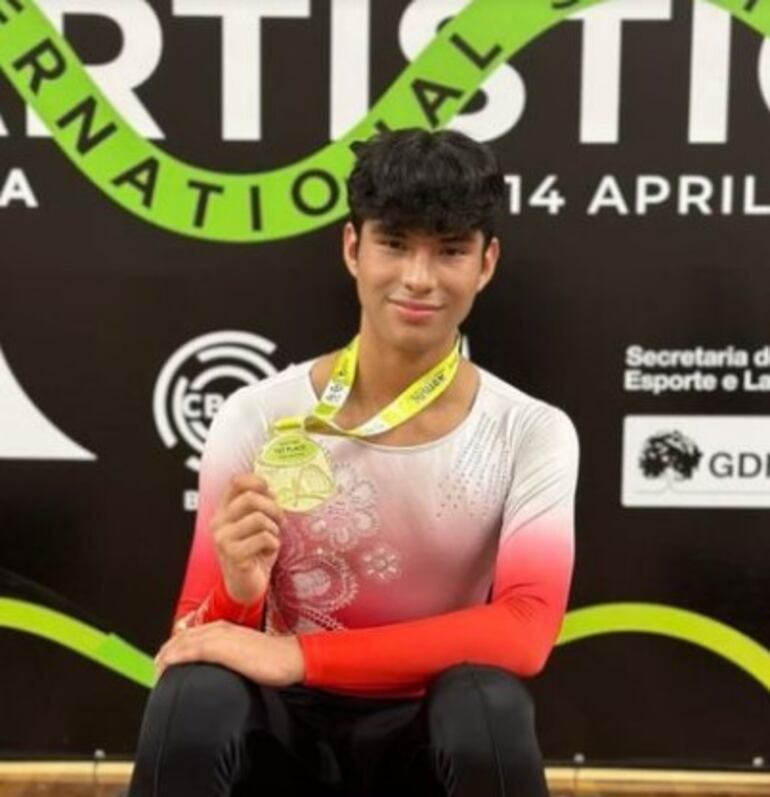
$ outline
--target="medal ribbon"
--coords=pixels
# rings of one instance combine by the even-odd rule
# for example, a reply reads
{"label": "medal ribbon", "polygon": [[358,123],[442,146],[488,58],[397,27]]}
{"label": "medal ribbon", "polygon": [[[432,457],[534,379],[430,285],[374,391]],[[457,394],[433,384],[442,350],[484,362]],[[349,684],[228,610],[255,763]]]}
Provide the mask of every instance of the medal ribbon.
{"label": "medal ribbon", "polygon": [[284,418],[274,422],[273,429],[277,432],[300,428],[310,431],[327,432],[331,429],[338,434],[358,438],[373,436],[388,431],[413,417],[434,401],[448,388],[457,372],[460,360],[460,336],[447,356],[408,386],[401,394],[373,417],[352,429],[345,429],[334,423],[333,419],[342,407],[350,394],[356,374],[360,341],[358,334],[340,353],[335,361],[329,380],[318,403],[309,415]]}

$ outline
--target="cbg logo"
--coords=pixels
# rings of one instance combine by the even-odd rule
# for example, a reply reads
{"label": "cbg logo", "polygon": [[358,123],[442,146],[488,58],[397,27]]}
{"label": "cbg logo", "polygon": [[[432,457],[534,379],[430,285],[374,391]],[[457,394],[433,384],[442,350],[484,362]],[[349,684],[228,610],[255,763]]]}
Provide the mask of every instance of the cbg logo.
{"label": "cbg logo", "polygon": [[624,506],[714,507],[770,507],[770,421],[770,416],[651,416],[628,416],[624,418],[623,447],[622,502]]}
{"label": "cbg logo", "polygon": [[182,443],[192,452],[185,461],[186,466],[197,472],[209,426],[215,414],[228,395],[241,386],[256,383],[262,378],[275,374],[277,370],[267,357],[275,351],[277,344],[256,334],[240,331],[220,331],[199,336],[183,345],[172,354],[162,368],[156,383],[153,399],[153,412],[159,435],[168,449]]}

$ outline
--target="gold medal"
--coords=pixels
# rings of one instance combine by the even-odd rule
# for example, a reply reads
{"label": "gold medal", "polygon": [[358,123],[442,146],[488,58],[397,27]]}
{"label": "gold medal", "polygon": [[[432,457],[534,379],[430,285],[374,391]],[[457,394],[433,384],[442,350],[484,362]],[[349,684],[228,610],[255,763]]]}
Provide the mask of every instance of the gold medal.
{"label": "gold medal", "polygon": [[342,429],[332,420],[345,402],[354,382],[358,356],[359,336],[356,336],[337,357],[329,380],[318,404],[307,416],[297,416],[279,419],[272,426],[272,434],[261,450],[255,463],[255,472],[265,478],[279,505],[285,509],[300,512],[309,511],[321,505],[335,494],[336,490],[332,467],[323,449],[308,436],[308,431],[358,438],[373,436],[389,430],[411,418],[438,398],[449,386],[457,372],[460,360],[460,341],[458,337],[451,351],[438,363],[414,382],[387,406],[367,421],[352,429]]}
{"label": "gold medal", "polygon": [[336,490],[331,464],[321,446],[307,436],[300,422],[289,425],[284,420],[274,425],[274,433],[262,449],[255,464],[255,471],[266,479],[271,491],[282,508],[292,511],[302,512],[312,510],[332,497]]}

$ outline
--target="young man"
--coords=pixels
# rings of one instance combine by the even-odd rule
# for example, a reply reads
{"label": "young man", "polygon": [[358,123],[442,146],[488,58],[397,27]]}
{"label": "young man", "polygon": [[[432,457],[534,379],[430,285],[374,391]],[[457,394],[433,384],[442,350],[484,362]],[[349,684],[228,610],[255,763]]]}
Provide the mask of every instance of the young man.
{"label": "young man", "polygon": [[496,270],[500,246],[492,225],[503,197],[503,181],[492,151],[458,133],[406,130],[378,135],[360,146],[348,186],[351,217],[343,230],[343,257],[357,287],[362,314],[355,344],[239,390],[228,399],[211,427],[202,462],[196,531],[172,636],[155,659],[161,677],[147,704],[130,795],[335,794],[541,797],[547,793],[530,700],[519,679],[541,670],[558,634],[567,601],[573,562],[573,506],[579,449],[573,424],[562,410],[526,394],[458,355],[458,327]]}

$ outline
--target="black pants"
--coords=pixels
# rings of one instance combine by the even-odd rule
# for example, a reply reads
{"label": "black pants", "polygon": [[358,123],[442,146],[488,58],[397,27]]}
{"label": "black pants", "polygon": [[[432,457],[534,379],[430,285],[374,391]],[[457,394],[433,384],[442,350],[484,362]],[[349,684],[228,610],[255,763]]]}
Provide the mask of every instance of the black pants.
{"label": "black pants", "polygon": [[534,724],[532,701],[519,679],[499,667],[464,664],[451,667],[434,679],[423,699],[358,698],[297,685],[284,688],[263,687],[221,666],[204,664],[187,664],[168,667],[150,695],[143,720],[129,797],[269,797],[345,795],[368,797],[543,797],[548,794]]}

